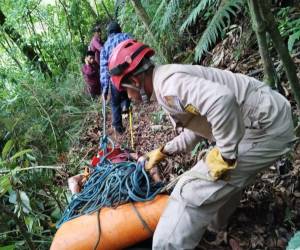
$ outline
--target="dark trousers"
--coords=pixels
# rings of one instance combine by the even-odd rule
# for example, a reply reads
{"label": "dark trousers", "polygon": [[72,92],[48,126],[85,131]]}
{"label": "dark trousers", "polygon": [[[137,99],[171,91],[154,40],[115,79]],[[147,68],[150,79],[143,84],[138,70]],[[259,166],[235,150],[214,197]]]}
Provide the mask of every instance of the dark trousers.
{"label": "dark trousers", "polygon": [[110,85],[111,89],[111,98],[112,118],[112,124],[114,128],[118,131],[120,127],[121,128],[123,127],[122,122],[122,109],[126,108],[128,110],[130,104],[130,100],[129,99],[126,91],[119,92],[113,85],[113,84]]}

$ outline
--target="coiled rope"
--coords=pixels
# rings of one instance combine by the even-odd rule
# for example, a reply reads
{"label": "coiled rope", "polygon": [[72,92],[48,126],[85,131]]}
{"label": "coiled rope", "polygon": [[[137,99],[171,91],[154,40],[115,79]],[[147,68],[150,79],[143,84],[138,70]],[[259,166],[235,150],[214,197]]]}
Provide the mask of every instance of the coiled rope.
{"label": "coiled rope", "polygon": [[[121,204],[128,202],[138,202],[151,200],[161,191],[162,183],[153,183],[148,176],[143,166],[143,163],[138,163],[129,161],[118,163],[114,163],[107,158],[113,150],[107,153],[107,146],[110,142],[112,150],[114,147],[114,143],[105,133],[105,125],[104,123],[103,136],[100,141],[100,147],[104,154],[95,168],[94,167],[91,174],[80,193],[73,195],[71,201],[57,224],[57,229],[65,222],[85,214],[89,214],[102,208],[103,207],[116,207]],[[102,109],[104,120],[105,122],[105,104],[103,101]]]}

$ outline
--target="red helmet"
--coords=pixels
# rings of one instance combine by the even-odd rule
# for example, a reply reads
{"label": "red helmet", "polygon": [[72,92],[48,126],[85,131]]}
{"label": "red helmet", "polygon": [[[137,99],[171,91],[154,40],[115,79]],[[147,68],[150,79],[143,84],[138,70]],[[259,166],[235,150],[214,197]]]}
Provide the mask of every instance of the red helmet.
{"label": "red helmet", "polygon": [[119,44],[114,48],[110,57],[108,67],[109,67],[109,71],[111,75],[111,79],[114,85],[119,91],[122,90],[121,82],[124,77],[129,73],[135,70],[144,57],[150,57],[154,55],[154,50],[150,48],[146,45],[133,39],[129,39],[124,41]]}

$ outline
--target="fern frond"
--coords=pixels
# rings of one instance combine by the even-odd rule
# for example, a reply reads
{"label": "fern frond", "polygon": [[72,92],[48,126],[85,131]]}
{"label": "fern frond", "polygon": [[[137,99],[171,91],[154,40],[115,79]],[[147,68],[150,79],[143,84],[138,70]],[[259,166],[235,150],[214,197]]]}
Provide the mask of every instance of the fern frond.
{"label": "fern frond", "polygon": [[150,27],[154,27],[160,23],[161,19],[162,13],[161,13],[164,8],[167,4],[167,0],[162,0],[155,13],[151,23]]}
{"label": "fern frond", "polygon": [[189,15],[187,19],[184,22],[180,28],[180,33],[181,33],[189,26],[195,23],[196,20],[200,13],[204,10],[213,5],[218,1],[216,0],[201,0],[199,4],[195,7]]}
{"label": "fern frond", "polygon": [[[196,46],[195,51],[195,61],[199,61],[203,55],[203,53],[207,51],[209,47],[215,43],[219,35],[223,31],[225,27],[229,25],[230,21],[230,14],[236,15],[236,9],[240,10],[244,3],[244,0],[223,0],[220,5],[217,11],[209,24],[203,33],[199,41]],[[227,21],[227,24],[224,22]]]}
{"label": "fern frond", "polygon": [[178,9],[182,0],[170,0],[165,10],[164,16],[162,17],[160,26],[160,30],[165,30],[165,29],[170,22],[170,21],[175,14],[177,14],[177,13],[176,9]]}

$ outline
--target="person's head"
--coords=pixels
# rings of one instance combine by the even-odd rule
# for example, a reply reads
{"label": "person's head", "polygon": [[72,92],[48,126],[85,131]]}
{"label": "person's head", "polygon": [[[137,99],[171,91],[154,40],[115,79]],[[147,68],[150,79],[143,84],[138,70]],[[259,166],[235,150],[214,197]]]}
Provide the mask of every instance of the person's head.
{"label": "person's head", "polygon": [[95,63],[95,52],[93,51],[87,51],[85,57],[85,62],[89,64],[91,64]]}
{"label": "person's head", "polygon": [[96,24],[93,29],[92,32],[93,30],[94,35],[100,38],[101,36],[101,28],[99,24]]}
{"label": "person's head", "polygon": [[115,21],[111,21],[108,25],[107,27],[107,31],[108,35],[115,33],[119,33],[121,32],[121,28],[119,24]]}
{"label": "person's head", "polygon": [[126,90],[128,94],[129,98],[137,101],[144,100],[152,95],[153,89],[152,77],[152,73],[154,65],[150,58],[155,53],[153,49],[142,43],[132,39],[128,39],[120,43],[113,51],[110,58],[109,63],[109,70],[111,75],[111,79],[114,85],[119,91]]}

